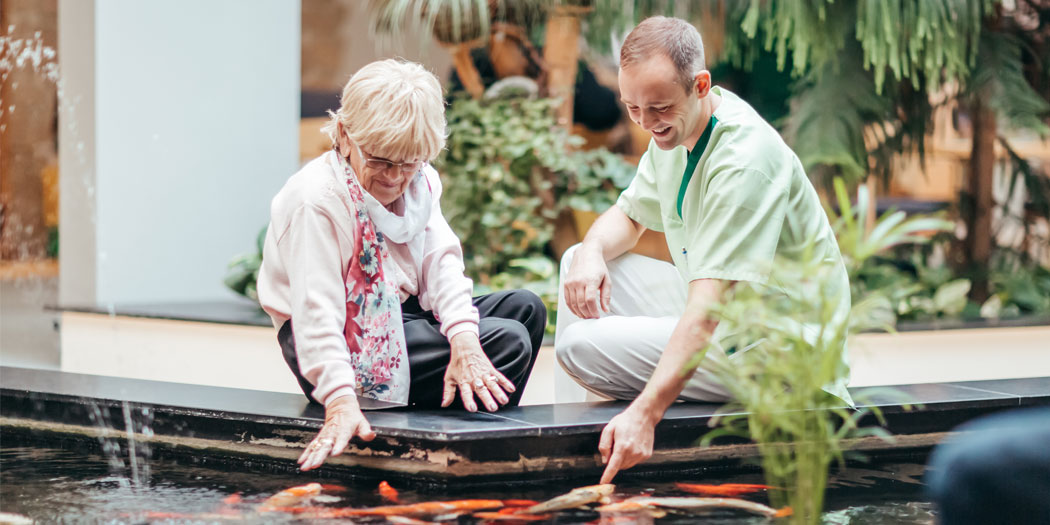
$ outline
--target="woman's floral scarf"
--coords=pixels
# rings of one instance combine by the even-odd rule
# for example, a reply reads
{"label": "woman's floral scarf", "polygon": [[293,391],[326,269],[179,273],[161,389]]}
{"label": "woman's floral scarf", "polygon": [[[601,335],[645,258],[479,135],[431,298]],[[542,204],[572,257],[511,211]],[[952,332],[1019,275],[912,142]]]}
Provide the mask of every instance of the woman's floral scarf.
{"label": "woman's floral scarf", "polygon": [[[369,399],[402,406],[407,404],[410,383],[409,368],[403,326],[399,288],[388,278],[383,264],[392,264],[383,233],[379,232],[369,212],[377,203],[361,186],[346,159],[336,153],[339,163],[344,170],[354,211],[351,218],[354,223],[354,258],[350,261],[346,278],[346,321],[344,332],[356,378],[356,392],[365,409]],[[412,235],[414,241],[417,236],[421,242],[421,230]]]}

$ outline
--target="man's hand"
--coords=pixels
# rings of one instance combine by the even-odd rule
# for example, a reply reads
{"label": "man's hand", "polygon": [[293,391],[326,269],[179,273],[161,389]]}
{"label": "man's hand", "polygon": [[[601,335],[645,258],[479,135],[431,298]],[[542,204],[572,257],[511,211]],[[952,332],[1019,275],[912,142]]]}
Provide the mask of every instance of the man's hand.
{"label": "man's hand", "polygon": [[507,394],[515,391],[515,385],[495,368],[482,349],[477,335],[470,333],[459,333],[451,341],[451,357],[445,375],[441,407],[448,407],[453,402],[458,388],[465,410],[472,412],[478,411],[474,398],[475,394],[489,412],[495,412],[499,406],[510,402]]}
{"label": "man's hand", "polygon": [[575,252],[564,284],[566,305],[574,314],[583,319],[597,319],[600,315],[598,304],[604,312],[608,312],[610,307],[611,285],[608,268],[600,250],[592,248],[586,245],[581,245]]}
{"label": "man's hand", "polygon": [[321,430],[298,459],[301,470],[305,471],[313,469],[321,465],[327,457],[340,455],[347,447],[350,439],[355,436],[359,437],[365,441],[371,441],[376,435],[365,418],[360,408],[356,397],[352,395],[340,397],[331,402],[325,409],[325,422]]}
{"label": "man's hand", "polygon": [[623,412],[614,417],[603,430],[599,444],[599,451],[606,466],[599,483],[611,483],[618,471],[629,468],[650,458],[653,452],[654,434],[657,419],[646,413],[633,404]]}

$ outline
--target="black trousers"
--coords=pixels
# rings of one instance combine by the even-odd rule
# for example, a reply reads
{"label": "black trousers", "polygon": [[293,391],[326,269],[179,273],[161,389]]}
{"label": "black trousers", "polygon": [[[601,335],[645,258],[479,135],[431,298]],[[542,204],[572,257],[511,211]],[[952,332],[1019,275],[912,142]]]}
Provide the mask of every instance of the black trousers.
{"label": "black trousers", "polygon": [[[473,298],[473,304],[478,309],[480,318],[479,329],[481,346],[494,366],[516,386],[507,406],[517,406],[536,360],[547,321],[546,309],[539,297],[527,290],[509,290]],[[424,408],[435,408],[440,406],[444,385],[444,375],[450,360],[450,343],[439,331],[440,324],[435,318],[433,312],[422,310],[416,297],[410,297],[402,306],[402,315],[410,372],[409,406]],[[289,320],[279,330],[278,339],[284,358],[306,396],[314,403],[319,402],[312,397],[313,385],[302,376],[297,358],[292,327],[293,320]],[[453,405],[463,407],[458,392]]]}

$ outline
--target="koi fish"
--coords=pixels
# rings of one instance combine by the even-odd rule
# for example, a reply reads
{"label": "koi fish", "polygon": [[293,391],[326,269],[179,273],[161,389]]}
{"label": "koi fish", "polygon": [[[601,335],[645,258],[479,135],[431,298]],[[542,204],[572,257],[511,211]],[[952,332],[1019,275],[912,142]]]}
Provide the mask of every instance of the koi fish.
{"label": "koi fish", "polygon": [[473,517],[484,520],[493,521],[540,521],[550,519],[552,516],[548,514],[536,515],[530,514],[495,512],[478,512],[473,514]]}
{"label": "koi fish", "polygon": [[634,497],[617,504],[608,505],[598,508],[598,512],[625,512],[620,508],[626,508],[630,503],[632,507],[643,506],[660,507],[694,511],[718,508],[727,508],[745,511],[771,518],[778,516],[778,512],[782,512],[765,505],[741,499],[727,498],[666,497]]}
{"label": "koi fish", "polygon": [[401,525],[439,525],[438,522],[428,521],[421,520],[413,518],[401,516],[387,516],[386,519],[389,522]]}
{"label": "koi fish", "polygon": [[742,484],[732,483],[716,485],[680,483],[674,483],[678,489],[687,492],[711,496],[726,496],[731,497],[776,488],[771,486],[758,484]]}
{"label": "koi fish", "polygon": [[238,504],[242,502],[242,497],[239,492],[230,495],[226,497],[221,500],[224,505],[234,505]]}
{"label": "koi fish", "polygon": [[611,513],[638,513],[642,512],[646,513],[654,518],[663,518],[667,513],[662,510],[654,508],[654,506],[643,501],[640,501],[636,498],[630,498],[620,502],[607,504],[595,509],[602,514]]}
{"label": "koi fish", "polygon": [[378,486],[378,492],[382,498],[392,503],[400,503],[398,491],[391,486],[387,481],[381,481]]}
{"label": "koi fish", "polygon": [[616,487],[612,484],[603,484],[577,488],[565,494],[532,506],[521,513],[526,514],[539,514],[579,507],[591,503],[598,502],[608,497]]}
{"label": "koi fish", "polygon": [[434,515],[455,512],[471,512],[503,508],[502,500],[458,500],[456,501],[430,502],[402,505],[383,506],[359,509],[319,509],[314,512],[310,512],[308,517],[325,518],[334,518],[364,516],[391,516]]}
{"label": "koi fish", "polygon": [[318,483],[310,483],[305,485],[297,486],[286,489],[270,497],[261,504],[259,511],[267,511],[277,507],[290,507],[321,493],[323,489],[322,485]]}

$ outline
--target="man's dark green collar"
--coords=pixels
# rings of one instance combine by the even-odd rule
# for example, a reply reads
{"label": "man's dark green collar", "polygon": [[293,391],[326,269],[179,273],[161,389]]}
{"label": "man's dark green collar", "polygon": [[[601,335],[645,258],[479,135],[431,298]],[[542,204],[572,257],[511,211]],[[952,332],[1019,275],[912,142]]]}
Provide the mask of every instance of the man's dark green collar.
{"label": "man's dark green collar", "polygon": [[683,176],[677,200],[677,211],[680,218],[682,217],[682,208],[687,187],[695,171],[696,167],[706,148],[710,140],[714,128],[717,123],[717,118],[713,115],[710,116],[709,122],[693,149],[689,152],[687,164]]}

